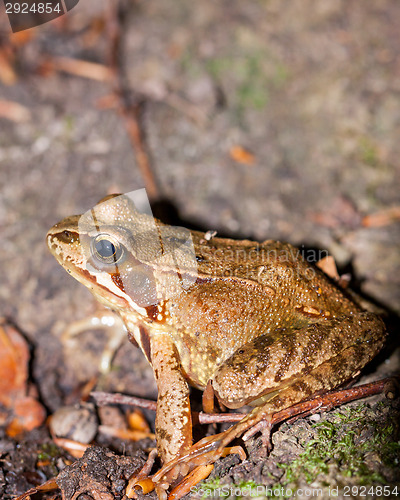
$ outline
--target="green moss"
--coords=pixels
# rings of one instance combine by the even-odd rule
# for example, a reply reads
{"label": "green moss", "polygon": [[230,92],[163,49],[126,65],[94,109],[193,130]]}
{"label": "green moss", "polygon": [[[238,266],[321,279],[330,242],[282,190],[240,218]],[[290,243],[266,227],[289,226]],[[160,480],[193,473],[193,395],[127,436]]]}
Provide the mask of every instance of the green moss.
{"label": "green moss", "polygon": [[38,468],[42,470],[47,471],[48,475],[52,476],[56,476],[59,471],[56,465],[57,460],[63,455],[63,451],[59,447],[52,442],[42,443],[41,448],[38,452],[37,457],[37,463],[43,462],[47,464],[38,466]]}
{"label": "green moss", "polygon": [[377,147],[370,138],[366,137],[361,137],[359,141],[359,149],[361,160],[366,164],[370,166],[375,167],[379,165],[380,161]]}
{"label": "green moss", "polygon": [[[283,499],[292,497],[289,493],[294,491],[299,487],[304,487],[304,482],[310,484],[310,490],[319,491],[328,497],[332,488],[341,488],[345,485],[369,486],[388,483],[379,472],[371,469],[371,456],[376,463],[380,462],[388,467],[397,468],[400,462],[399,422],[393,417],[387,417],[386,406],[377,404],[373,410],[363,405],[353,408],[345,408],[328,415],[327,419],[312,425],[315,437],[306,443],[303,453],[289,463],[276,464],[285,471],[280,481],[272,485],[262,486],[252,481],[242,482],[238,484],[228,484],[219,478],[206,481],[195,487],[201,498],[266,498]],[[332,467],[334,474],[329,473]]]}
{"label": "green moss", "polygon": [[375,433],[372,440],[368,443],[366,443],[366,449],[371,448],[371,450],[379,449],[379,454],[380,458],[385,465],[389,467],[399,467],[400,461],[400,441],[395,441],[393,437],[399,437],[399,422],[395,421],[391,421],[382,427],[375,426]]}
{"label": "green moss", "polygon": [[208,73],[215,82],[225,91],[231,113],[240,119],[246,109],[260,111],[264,110],[270,99],[270,95],[285,84],[290,77],[289,68],[262,46],[258,45],[256,40],[248,41],[252,34],[239,30],[235,35],[231,45],[222,49],[213,57],[208,57],[204,59],[197,53],[198,49],[194,44],[187,46],[182,53],[179,61],[182,72],[192,78],[199,78],[203,73]]}
{"label": "green moss", "polygon": [[43,443],[41,447],[41,449],[38,453],[37,458],[40,460],[48,460],[52,459],[57,458],[60,456],[60,450],[56,444],[49,442],[47,443]]}
{"label": "green moss", "polygon": [[302,477],[309,483],[314,482],[319,474],[328,474],[330,466],[335,466],[339,474],[344,478],[349,477],[356,478],[358,484],[363,485],[375,483],[385,483],[385,478],[377,472],[370,469],[367,464],[367,456],[373,454],[380,461],[393,468],[399,461],[400,444],[396,441],[398,434],[398,424],[391,421],[383,425],[379,424],[364,412],[365,407],[362,405],[355,409],[348,409],[335,412],[330,419],[313,425],[316,432],[315,438],[306,443],[305,451],[295,460],[289,464],[279,464],[285,471],[285,483],[297,482]]}

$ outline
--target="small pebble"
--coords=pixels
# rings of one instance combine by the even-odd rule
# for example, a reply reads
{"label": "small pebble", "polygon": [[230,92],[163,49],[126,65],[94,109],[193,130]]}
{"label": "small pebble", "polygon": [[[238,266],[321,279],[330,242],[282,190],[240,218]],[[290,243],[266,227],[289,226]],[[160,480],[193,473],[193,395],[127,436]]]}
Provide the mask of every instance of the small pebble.
{"label": "small pebble", "polygon": [[93,405],[89,404],[77,406],[67,406],[59,408],[52,416],[50,420],[50,428],[52,433],[58,437],[66,438],[86,444],[92,441],[97,432],[98,426],[97,417]]}

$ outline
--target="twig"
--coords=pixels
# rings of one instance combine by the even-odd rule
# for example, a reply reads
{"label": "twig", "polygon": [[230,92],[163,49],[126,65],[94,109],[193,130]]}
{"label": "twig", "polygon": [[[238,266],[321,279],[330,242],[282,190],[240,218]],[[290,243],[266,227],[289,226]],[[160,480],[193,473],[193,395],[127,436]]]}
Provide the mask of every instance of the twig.
{"label": "twig", "polygon": [[[278,423],[284,420],[302,418],[318,410],[323,411],[327,411],[335,407],[348,402],[378,394],[384,391],[387,394],[392,395],[397,391],[396,386],[398,382],[396,378],[386,378],[381,380],[348,389],[331,392],[297,404],[291,407],[276,413],[272,417],[272,424]],[[155,411],[157,406],[157,402],[149,400],[121,394],[113,394],[98,391],[90,393],[98,405],[120,404],[144,408]],[[240,421],[244,416],[244,414],[238,413],[230,413],[208,414],[201,412],[193,412],[195,420],[202,424],[234,422]]]}
{"label": "twig", "polygon": [[121,24],[119,20],[119,12],[120,2],[114,0],[113,2],[109,2],[107,21],[107,29],[110,46],[109,55],[109,65],[111,73],[111,78],[113,90],[118,100],[118,110],[124,120],[125,126],[133,146],[137,163],[144,180],[148,196],[152,201],[160,199],[161,195],[150,162],[145,143],[145,135],[142,122],[143,114],[143,109],[145,102],[144,98],[136,96],[136,101],[133,105],[123,84],[123,77],[120,58],[121,54]]}
{"label": "twig", "polygon": [[105,65],[68,57],[52,57],[47,55],[43,65],[48,69],[61,71],[81,77],[103,82],[107,82],[110,81],[111,75],[110,69]]}
{"label": "twig", "polygon": [[129,396],[117,393],[114,394],[105,392],[98,391],[94,391],[89,393],[99,406],[103,406],[111,404],[117,404],[124,405],[135,406],[151,410],[156,411],[157,403],[154,401],[149,400],[132,396]]}
{"label": "twig", "polygon": [[365,216],[362,220],[362,225],[365,227],[380,227],[385,226],[400,220],[400,206],[392,206],[394,207],[389,207],[373,214]]}
{"label": "twig", "polygon": [[396,391],[395,387],[397,383],[395,378],[389,377],[378,381],[347,389],[334,391],[297,404],[291,407],[281,411],[273,415],[272,420],[273,425],[290,418],[290,424],[299,418],[303,418],[313,413],[317,410],[324,411],[328,411],[333,408],[349,402],[385,392],[388,398]]}

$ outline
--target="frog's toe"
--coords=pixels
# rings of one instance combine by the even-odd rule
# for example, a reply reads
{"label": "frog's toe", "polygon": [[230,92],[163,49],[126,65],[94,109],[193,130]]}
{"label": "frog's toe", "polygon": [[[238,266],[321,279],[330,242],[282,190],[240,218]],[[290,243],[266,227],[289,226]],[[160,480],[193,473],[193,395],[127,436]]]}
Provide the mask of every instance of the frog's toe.
{"label": "frog's toe", "polygon": [[176,486],[173,489],[169,495],[167,500],[178,500],[192,491],[195,486],[200,482],[207,478],[210,474],[214,467],[212,464],[207,465],[203,465],[197,467],[193,470]]}
{"label": "frog's toe", "polygon": [[[168,500],[178,500],[190,492],[195,485],[208,477],[213,468],[213,463],[221,457],[227,456],[229,454],[238,454],[243,461],[246,457],[245,451],[240,446],[226,447],[226,433],[222,433],[204,438],[190,448],[185,454],[175,458],[165,465],[151,478],[156,485],[156,491],[160,499],[168,498]],[[173,488],[169,496],[165,497],[165,492],[171,485]]]}
{"label": "frog's toe", "polygon": [[243,441],[247,441],[252,437],[258,432],[261,432],[261,437],[262,447],[265,452],[265,456],[268,456],[272,449],[271,433],[273,425],[272,422],[272,415],[266,415],[263,420],[260,421],[247,430],[243,436]]}
{"label": "frog's toe", "polygon": [[190,448],[188,451],[168,462],[153,476],[153,480],[159,484],[166,483],[170,485],[180,476],[183,477],[187,475],[189,471],[194,469],[196,467],[209,464],[214,462],[222,455],[224,448],[220,441],[219,437],[222,434],[217,434],[217,435],[205,437]]}

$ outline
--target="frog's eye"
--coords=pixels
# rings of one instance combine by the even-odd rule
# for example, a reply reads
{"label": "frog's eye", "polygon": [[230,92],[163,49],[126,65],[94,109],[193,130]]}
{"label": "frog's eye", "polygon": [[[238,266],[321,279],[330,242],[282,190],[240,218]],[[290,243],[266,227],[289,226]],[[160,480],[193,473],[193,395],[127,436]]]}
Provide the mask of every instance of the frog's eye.
{"label": "frog's eye", "polygon": [[106,264],[113,265],[121,261],[124,256],[125,252],[124,248],[116,239],[111,236],[107,234],[100,234],[92,239],[91,246],[91,251],[92,255],[96,260],[102,264]]}

